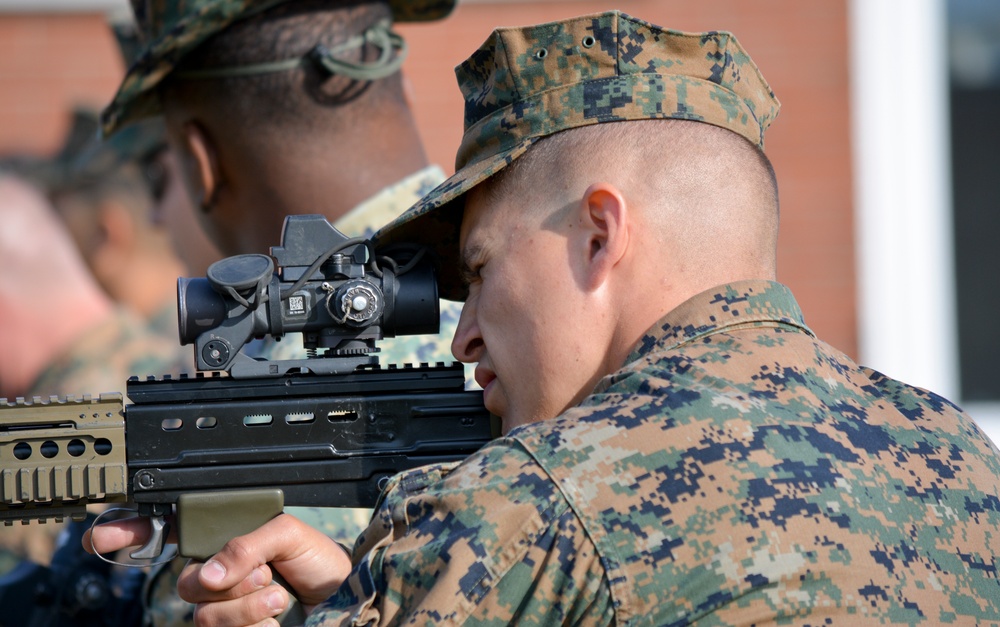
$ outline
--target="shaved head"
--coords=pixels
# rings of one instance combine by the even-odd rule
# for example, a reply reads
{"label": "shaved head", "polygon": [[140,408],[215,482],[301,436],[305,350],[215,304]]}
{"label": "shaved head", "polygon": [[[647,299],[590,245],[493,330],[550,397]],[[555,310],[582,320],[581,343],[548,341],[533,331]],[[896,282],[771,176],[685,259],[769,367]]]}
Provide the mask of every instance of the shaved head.
{"label": "shaved head", "polygon": [[495,198],[514,193],[529,199],[540,194],[565,194],[567,199],[577,198],[593,183],[607,181],[626,193],[634,210],[638,210],[644,226],[655,231],[655,240],[684,260],[686,272],[715,274],[714,267],[724,264],[739,273],[760,277],[774,277],[778,222],[778,198],[774,172],[767,157],[747,140],[733,132],[704,123],[673,119],[604,123],[567,130],[542,139],[525,154],[488,182],[485,192]]}

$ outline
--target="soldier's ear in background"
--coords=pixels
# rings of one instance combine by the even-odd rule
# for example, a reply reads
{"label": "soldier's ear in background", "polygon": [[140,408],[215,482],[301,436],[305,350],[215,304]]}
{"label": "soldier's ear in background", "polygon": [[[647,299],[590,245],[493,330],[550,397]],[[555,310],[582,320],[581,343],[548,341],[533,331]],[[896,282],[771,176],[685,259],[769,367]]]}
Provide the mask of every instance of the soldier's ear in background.
{"label": "soldier's ear in background", "polygon": [[214,144],[198,123],[190,120],[183,126],[184,153],[181,157],[185,160],[184,169],[195,198],[203,211],[208,212],[213,204],[214,199],[222,182],[217,150]]}

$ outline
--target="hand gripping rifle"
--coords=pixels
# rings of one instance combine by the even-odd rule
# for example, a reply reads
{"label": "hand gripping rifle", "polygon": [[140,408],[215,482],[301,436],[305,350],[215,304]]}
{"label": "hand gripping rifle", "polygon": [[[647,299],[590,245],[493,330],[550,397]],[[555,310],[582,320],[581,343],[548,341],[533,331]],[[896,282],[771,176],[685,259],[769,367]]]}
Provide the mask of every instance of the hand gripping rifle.
{"label": "hand gripping rifle", "polygon": [[[176,525],[181,556],[207,559],[230,539],[255,529],[288,506],[373,507],[385,479],[400,471],[426,464],[461,460],[492,439],[494,431],[480,391],[465,391],[462,365],[379,365],[375,342],[383,337],[438,332],[439,308],[434,266],[421,252],[405,248],[375,253],[368,242],[346,238],[319,215],[286,217],[280,246],[271,248],[271,255],[239,255],[212,264],[206,278],[178,279],[178,318],[181,344],[193,344],[197,374],[127,381],[127,406],[119,394],[0,402],[0,518],[5,524],[83,519],[89,504],[130,503],[152,524],[150,542],[129,554],[135,560],[155,560],[162,555],[170,524]],[[250,357],[244,349],[251,340],[301,332],[308,358],[277,361]]]}

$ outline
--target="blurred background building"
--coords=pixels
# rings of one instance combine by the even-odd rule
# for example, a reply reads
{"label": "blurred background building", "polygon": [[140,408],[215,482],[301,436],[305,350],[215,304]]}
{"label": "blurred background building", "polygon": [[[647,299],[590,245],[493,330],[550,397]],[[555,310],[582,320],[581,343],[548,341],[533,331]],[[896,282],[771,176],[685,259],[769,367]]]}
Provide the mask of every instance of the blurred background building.
{"label": "blurred background building", "polygon": [[[1000,184],[1000,2],[987,0],[658,0],[464,0],[444,23],[399,26],[411,47],[405,67],[419,124],[432,159],[450,173],[461,134],[461,100],[451,71],[498,26],[535,23],[617,8],[648,21],[680,30],[732,30],[750,52],[782,102],[782,112],[768,134],[767,151],[778,173],[782,202],[779,278],[795,290],[809,323],[821,337],[867,365],[913,384],[930,388],[965,406],[995,440],[1000,441],[1000,329],[994,321],[1000,304],[1000,247],[998,243]],[[129,15],[126,0],[0,0],[0,154],[51,154],[60,147],[74,106],[100,107],[110,100],[124,70],[107,19]]]}

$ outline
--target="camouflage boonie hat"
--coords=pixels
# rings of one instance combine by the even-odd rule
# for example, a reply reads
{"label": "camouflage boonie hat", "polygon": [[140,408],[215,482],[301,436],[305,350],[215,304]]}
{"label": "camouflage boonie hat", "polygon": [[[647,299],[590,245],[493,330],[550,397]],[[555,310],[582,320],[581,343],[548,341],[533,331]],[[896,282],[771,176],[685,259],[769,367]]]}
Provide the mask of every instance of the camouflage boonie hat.
{"label": "camouflage boonie hat", "polygon": [[565,129],[606,122],[668,118],[701,121],[731,130],[763,149],[765,130],[777,114],[780,105],[763,76],[733,35],[727,32],[686,33],[662,28],[615,10],[531,27],[497,29],[455,72],[465,100],[465,132],[456,157],[456,173],[374,236],[380,246],[402,242],[427,243],[441,258],[440,293],[443,298],[465,300],[465,289],[458,275],[458,237],[463,195],[525,153],[537,140]]}
{"label": "camouflage boonie hat", "polygon": [[[155,89],[183,58],[212,36],[235,22],[262,12],[290,0],[131,0],[136,22],[147,45],[141,54],[129,68],[113,100],[101,114],[102,130],[106,137],[131,121],[161,113],[161,106]],[[398,22],[432,21],[447,16],[453,9],[458,0],[389,0],[394,20]]]}

